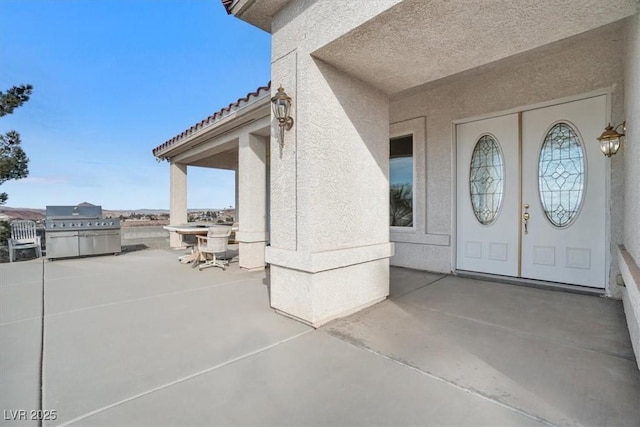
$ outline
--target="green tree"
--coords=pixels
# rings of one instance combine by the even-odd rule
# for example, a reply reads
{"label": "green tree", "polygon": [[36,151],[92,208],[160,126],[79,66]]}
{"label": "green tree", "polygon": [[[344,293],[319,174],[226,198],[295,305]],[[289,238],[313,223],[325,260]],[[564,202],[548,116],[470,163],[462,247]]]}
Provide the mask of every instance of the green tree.
{"label": "green tree", "polygon": [[[20,136],[18,132],[12,130],[0,136],[0,185],[7,181],[25,178],[28,174],[28,158],[20,146],[21,142]],[[5,92],[0,91],[0,118],[12,113],[23,104],[28,101],[33,89],[31,85],[20,85],[11,88]],[[9,237],[10,233],[9,223],[6,221],[0,221],[0,245],[4,245]],[[0,192],[0,206],[4,205],[8,198],[7,192]]]}
{"label": "green tree", "polygon": [[409,184],[395,184],[390,186],[390,226],[413,226],[413,199],[412,186]]}
{"label": "green tree", "polygon": [[[10,180],[14,180],[25,178],[28,174],[28,158],[20,145],[21,141],[19,133],[14,130],[12,130],[0,136],[0,184]],[[15,86],[5,92],[0,91],[0,117],[11,114],[15,111],[14,110],[29,100],[31,94],[33,89],[31,85]],[[7,193],[3,192],[0,195],[0,205],[5,204],[8,198]]]}

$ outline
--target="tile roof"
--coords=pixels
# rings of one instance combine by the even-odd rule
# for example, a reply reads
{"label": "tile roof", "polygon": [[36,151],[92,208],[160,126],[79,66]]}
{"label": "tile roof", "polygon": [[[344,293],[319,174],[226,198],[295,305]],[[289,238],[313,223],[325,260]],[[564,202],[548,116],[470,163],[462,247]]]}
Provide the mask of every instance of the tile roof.
{"label": "tile roof", "polygon": [[225,9],[228,14],[231,14],[231,7],[234,1],[235,0],[221,0],[223,5]]}
{"label": "tile roof", "polygon": [[157,157],[160,152],[168,149],[176,145],[180,142],[193,134],[197,131],[225,117],[233,111],[244,104],[248,103],[252,100],[265,93],[265,92],[270,94],[271,82],[269,81],[266,86],[258,87],[255,91],[250,93],[216,112],[177,135],[153,149],[153,154]]}

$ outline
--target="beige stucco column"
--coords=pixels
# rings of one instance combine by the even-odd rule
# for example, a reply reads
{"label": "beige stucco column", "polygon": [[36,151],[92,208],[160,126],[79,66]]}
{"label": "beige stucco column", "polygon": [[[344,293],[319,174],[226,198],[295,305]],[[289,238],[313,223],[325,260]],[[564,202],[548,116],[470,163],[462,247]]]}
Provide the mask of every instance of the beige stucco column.
{"label": "beige stucco column", "polygon": [[237,195],[238,199],[237,214],[239,221],[239,229],[236,235],[236,239],[239,243],[239,263],[241,268],[252,270],[265,269],[265,246],[268,239],[266,221],[266,150],[268,141],[263,137],[250,134],[243,134],[239,140],[239,145],[237,181]]}
{"label": "beige stucco column", "polygon": [[[187,165],[173,162],[170,165],[170,224],[175,225],[187,223]],[[174,232],[170,232],[170,247],[174,248],[183,246],[181,236]]]}
{"label": "beige stucco column", "polygon": [[281,84],[293,100],[295,125],[286,133],[281,147],[277,124],[272,127],[271,158],[271,246],[267,247],[267,262],[271,264],[270,283],[272,307],[282,313],[317,327],[338,317],[344,316],[385,299],[389,291],[389,258],[394,250],[389,240],[388,130],[388,97],[375,89],[326,64],[316,61],[310,56],[293,52],[273,62],[272,68],[273,94]]}
{"label": "beige stucco column", "polygon": [[234,172],[235,194],[234,193],[235,199],[234,198],[235,208],[235,216],[234,220],[235,224],[240,222],[239,204],[239,171],[237,167]]}

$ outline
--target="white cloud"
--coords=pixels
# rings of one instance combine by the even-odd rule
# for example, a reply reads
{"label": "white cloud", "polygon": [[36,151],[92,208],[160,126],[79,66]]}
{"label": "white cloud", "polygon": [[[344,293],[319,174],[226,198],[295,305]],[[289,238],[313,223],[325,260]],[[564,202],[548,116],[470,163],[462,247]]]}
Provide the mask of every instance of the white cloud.
{"label": "white cloud", "polygon": [[69,179],[65,177],[55,177],[57,176],[47,177],[30,176],[23,179],[19,180],[20,183],[25,184],[61,184],[68,183]]}

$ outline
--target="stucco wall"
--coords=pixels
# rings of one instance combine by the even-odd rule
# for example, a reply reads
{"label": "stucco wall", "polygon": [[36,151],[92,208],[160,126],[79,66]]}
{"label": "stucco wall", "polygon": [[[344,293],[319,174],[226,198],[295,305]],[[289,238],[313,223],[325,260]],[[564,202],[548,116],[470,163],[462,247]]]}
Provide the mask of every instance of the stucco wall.
{"label": "stucco wall", "polygon": [[[395,4],[398,0],[375,0],[365,9],[351,2],[341,2],[341,13],[335,14],[335,2],[293,1],[277,14],[272,27],[272,76],[274,89],[282,84],[293,100],[295,126],[286,134],[283,149],[273,137],[271,149],[271,208],[279,214],[271,216],[271,244],[273,248],[314,253],[388,242],[388,165],[388,98],[376,89],[310,56],[317,48]],[[275,128],[271,135],[279,133]]]}
{"label": "stucco wall", "polygon": [[[389,241],[388,214],[388,97],[378,90],[313,57],[312,51],[397,2],[392,0],[375,0],[366,9],[356,2],[302,1],[291,2],[278,13],[272,27],[272,79],[274,92],[281,84],[292,99],[294,124],[281,141],[275,119],[271,134],[271,246],[266,248],[266,261],[271,264],[271,304],[273,308],[315,326],[381,301],[389,294],[389,260],[393,248]],[[336,5],[341,13],[335,14]]]}
{"label": "stucco wall", "polygon": [[308,211],[304,225],[310,232],[308,246],[315,252],[338,248],[369,245],[388,241],[387,215],[388,203],[386,191],[381,194],[379,188],[388,188],[388,98],[376,90],[319,61],[306,68],[304,92],[311,100],[324,96],[323,104],[313,102],[304,104],[304,141],[308,146],[300,158],[299,178],[313,190],[304,192],[307,205],[315,207]]}
{"label": "stucco wall", "polygon": [[625,219],[624,224],[625,234],[624,243],[627,250],[638,263],[640,259],[640,21],[639,15],[634,15],[629,21],[625,39],[626,43],[625,82],[626,91],[625,106],[627,126],[626,143],[623,148],[625,157],[626,184],[625,195]]}
{"label": "stucco wall", "polygon": [[[623,116],[623,31],[622,23],[615,23],[596,30],[429,84],[404,98],[393,100],[390,106],[390,125],[412,118],[426,117],[426,146],[424,159],[416,159],[416,167],[426,167],[426,193],[417,194],[417,198],[426,197],[426,221],[415,239],[424,241],[423,248],[416,240],[411,243],[396,243],[396,254],[391,264],[423,269],[446,272],[452,269],[452,247],[429,244],[428,234],[452,235],[452,173],[452,121],[517,108],[606,88],[612,89],[612,121],[621,121]],[[622,241],[623,155],[618,155],[611,160],[611,184],[610,195],[612,203],[610,213],[612,248]],[[617,272],[617,257],[613,256],[612,279]],[[610,286],[609,293],[617,293],[615,286]]]}
{"label": "stucco wall", "polygon": [[623,147],[625,158],[624,241],[625,251],[620,251],[621,268],[626,287],[623,290],[623,302],[630,334],[637,360],[640,368],[640,215],[640,15],[636,14],[628,20],[627,29],[625,36],[625,113],[627,124],[626,143]]}

